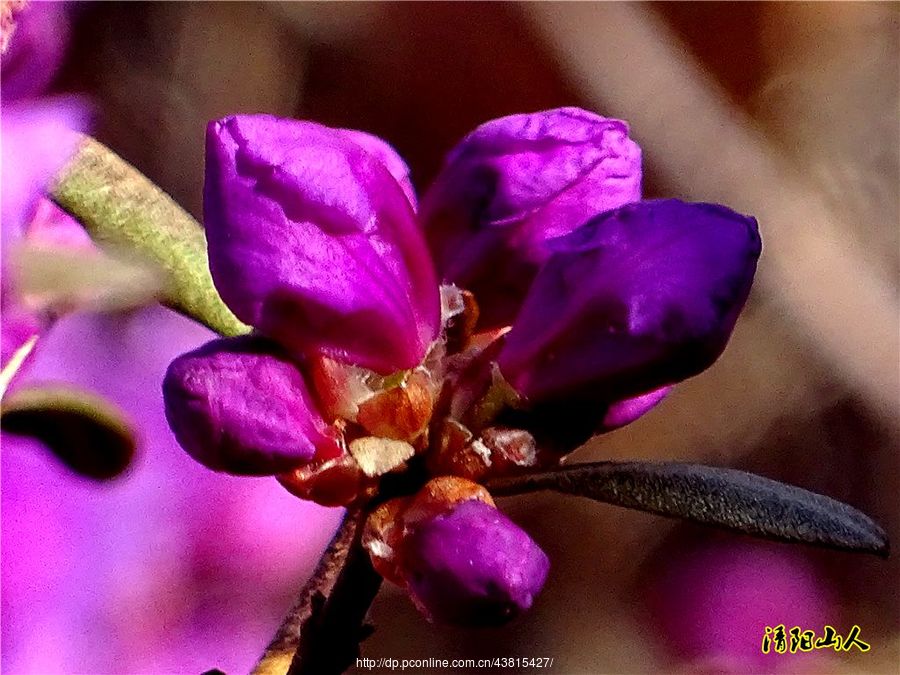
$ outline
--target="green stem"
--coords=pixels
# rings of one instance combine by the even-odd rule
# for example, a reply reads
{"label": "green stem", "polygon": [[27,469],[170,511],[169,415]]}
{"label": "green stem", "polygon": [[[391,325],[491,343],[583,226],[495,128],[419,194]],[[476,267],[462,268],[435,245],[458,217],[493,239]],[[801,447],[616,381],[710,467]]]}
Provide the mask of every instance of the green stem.
{"label": "green stem", "polygon": [[162,268],[166,275],[166,286],[161,301],[169,307],[196,320],[222,335],[231,336],[248,332],[249,328],[238,320],[224,304],[214,286],[207,259],[205,235],[201,226],[166,194],[136,169],[96,140],[85,136],[75,157],[58,176],[50,194],[57,204],[81,222],[92,238],[100,245],[135,254]]}

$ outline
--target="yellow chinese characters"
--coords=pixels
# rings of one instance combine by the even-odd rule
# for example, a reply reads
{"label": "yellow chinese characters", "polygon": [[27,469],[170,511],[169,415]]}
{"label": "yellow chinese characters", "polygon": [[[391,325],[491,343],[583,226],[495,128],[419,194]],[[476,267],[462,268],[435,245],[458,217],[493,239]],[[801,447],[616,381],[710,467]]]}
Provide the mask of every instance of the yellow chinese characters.
{"label": "yellow chinese characters", "polygon": [[774,627],[766,626],[762,640],[761,652],[767,655],[771,651],[781,654],[786,653],[809,652],[814,650],[832,648],[837,652],[850,652],[854,646],[862,652],[868,652],[871,648],[869,644],[860,639],[860,629],[859,625],[854,625],[845,637],[840,636],[832,626],[828,625],[824,626],[822,637],[817,637],[813,630],[803,630],[796,625],[787,631],[784,624],[780,624]]}

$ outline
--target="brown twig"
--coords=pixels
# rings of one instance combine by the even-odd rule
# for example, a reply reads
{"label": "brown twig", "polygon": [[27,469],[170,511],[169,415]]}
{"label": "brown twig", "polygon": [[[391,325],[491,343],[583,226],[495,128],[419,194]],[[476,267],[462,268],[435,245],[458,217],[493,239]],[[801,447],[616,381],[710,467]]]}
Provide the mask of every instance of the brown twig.
{"label": "brown twig", "polygon": [[381,578],[372,568],[367,554],[358,542],[365,514],[360,510],[348,512],[312,576],[302,589],[296,601],[254,670],[254,675],[303,675],[309,673],[324,675],[344,672],[359,654],[359,643],[368,634],[362,623],[380,586]]}

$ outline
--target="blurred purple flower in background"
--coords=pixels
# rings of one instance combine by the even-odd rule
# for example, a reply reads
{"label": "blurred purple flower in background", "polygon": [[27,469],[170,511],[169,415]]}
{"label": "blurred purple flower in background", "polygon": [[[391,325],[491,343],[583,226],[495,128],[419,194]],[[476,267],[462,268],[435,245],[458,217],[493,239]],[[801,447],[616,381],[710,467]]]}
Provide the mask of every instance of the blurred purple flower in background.
{"label": "blurred purple flower in background", "polygon": [[3,196],[2,215],[4,226],[4,244],[23,234],[50,179],[72,155],[76,148],[77,138],[72,132],[86,130],[88,121],[88,108],[84,100],[76,97],[53,97],[2,104],[2,184]]}
{"label": "blurred purple flower in background", "polygon": [[785,625],[787,630],[794,626],[821,634],[825,624],[840,626],[839,605],[835,602],[828,578],[818,570],[803,551],[765,542],[751,542],[714,537],[702,543],[683,547],[667,556],[654,578],[650,595],[654,618],[666,644],[678,657],[699,664],[715,664],[718,672],[748,673],[771,672],[794,672],[803,666],[804,659],[815,659],[817,654],[792,654],[762,653],[761,646],[766,626]]}
{"label": "blurred purple flower in background", "polygon": [[70,2],[40,1],[26,4],[14,14],[15,28],[7,50],[0,58],[0,67],[2,71],[2,82],[0,86],[0,94],[5,101],[37,96],[43,93],[52,82],[64,57],[69,39],[70,30],[68,13]]}
{"label": "blurred purple flower in background", "polygon": [[57,323],[25,379],[30,382],[64,379],[99,392],[120,405],[132,418],[139,436],[139,455],[128,475],[103,486],[68,473],[54,458],[30,441],[3,434],[2,497],[2,666],[4,672],[199,672],[215,665],[229,672],[247,672],[289,605],[298,581],[308,575],[340,514],[294,499],[270,481],[243,481],[203,470],[177,447],[166,425],[158,384],[171,357],[208,339],[209,331],[164,309],[156,308],[121,317],[72,316]]}
{"label": "blurred purple flower in background", "polygon": [[[32,337],[45,331],[53,320],[37,308],[26,306],[18,295],[8,265],[9,250],[18,242],[25,240],[61,243],[65,246],[84,244],[87,236],[76,222],[64,214],[59,214],[42,196],[47,183],[75,149],[72,131],[85,129],[88,111],[83,101],[72,98],[57,98],[6,105],[2,109],[0,188],[2,195],[2,244],[3,258],[0,262],[0,284],[2,288],[2,366],[6,365],[13,354]],[[30,227],[38,215],[36,228]]]}
{"label": "blurred purple flower in background", "polygon": [[[81,672],[200,672],[214,663],[230,671],[248,671],[258,646],[268,638],[287,606],[297,581],[308,573],[338,514],[292,499],[274,484],[237,481],[201,470],[177,448],[166,425],[158,384],[172,356],[209,338],[209,332],[159,307],[127,315],[100,317],[74,315],[63,319],[40,342],[40,349],[17,384],[65,381],[104,394],[130,414],[139,437],[139,456],[129,475],[104,486],[73,475],[36,441],[4,432],[2,446],[2,671],[12,673]],[[29,98],[42,92],[54,76],[64,51],[68,28],[64,3],[35,2],[16,15],[18,26],[2,63],[2,312],[3,366],[19,346],[48,328],[52,318],[22,303],[8,268],[8,253],[18,242],[64,248],[91,246],[79,224],[41,197],[49,180],[75,150],[72,131],[85,131],[89,106],[77,97]]]}
{"label": "blurred purple flower in background", "polygon": [[[2,286],[2,366],[6,365],[13,354],[31,338],[49,328],[51,319],[35,308],[25,306],[17,296],[8,267],[9,248],[30,235],[29,224],[39,215],[40,231],[31,235],[42,241],[82,241],[87,238],[77,223],[63,214],[48,215],[49,204],[42,205],[44,191],[48,182],[75,151],[76,138],[71,132],[87,130],[89,111],[86,101],[77,97],[31,98],[42,93],[53,79],[61,63],[68,39],[68,24],[65,3],[46,2],[27,5],[14,13],[15,30],[2,59],[2,126],[0,130],[0,150],[2,154],[0,172],[2,255],[0,282]],[[59,232],[78,232],[72,238]]]}

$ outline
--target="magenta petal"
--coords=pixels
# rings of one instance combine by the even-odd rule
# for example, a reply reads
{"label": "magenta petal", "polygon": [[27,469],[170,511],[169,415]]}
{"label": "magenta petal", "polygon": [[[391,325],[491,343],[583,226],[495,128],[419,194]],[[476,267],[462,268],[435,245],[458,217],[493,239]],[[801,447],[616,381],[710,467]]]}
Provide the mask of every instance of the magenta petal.
{"label": "magenta petal", "polygon": [[671,390],[673,386],[666,386],[631,398],[623,399],[609,405],[601,422],[600,429],[608,431],[630,424],[651,410],[663,400]]}
{"label": "magenta petal", "polygon": [[70,158],[75,151],[79,139],[72,131],[81,131],[86,127],[89,115],[88,108],[81,99],[69,97],[42,100],[38,103],[3,105],[1,138],[2,162],[0,166],[0,200],[2,204],[2,242],[7,243],[19,237],[32,212],[52,177]]}
{"label": "magenta petal", "polygon": [[695,375],[713,363],[724,348],[749,292],[761,247],[756,221],[718,205],[662,200],[629,205],[597,217],[573,233],[554,242],[552,255],[536,279],[498,359],[502,372],[519,393],[534,402],[580,398],[614,401],[634,396]]}
{"label": "magenta petal", "polygon": [[576,108],[559,109],[505,117],[481,125],[454,149],[437,179],[423,199],[421,213],[426,232],[441,277],[477,294],[482,314],[482,322],[487,328],[511,322],[541,264],[549,255],[547,240],[570,232],[596,214],[641,199],[641,150],[628,136],[627,124]]}
{"label": "magenta petal", "polygon": [[88,251],[96,250],[93,242],[84,227],[70,215],[47,198],[41,198],[36,205],[33,216],[24,228],[24,234],[27,241],[34,245],[64,249]]}
{"label": "magenta petal", "polygon": [[163,384],[166,417],[179,443],[195,459],[209,468],[235,474],[263,475],[281,473],[310,461],[320,445],[328,442],[325,432],[326,427],[308,391],[302,375],[295,365],[277,352],[277,348],[260,338],[242,337],[228,340],[215,340],[174,360],[167,371]]}
{"label": "magenta petal", "polygon": [[5,102],[41,94],[53,80],[63,59],[69,36],[69,21],[65,2],[44,1],[30,3],[15,14],[16,27],[7,52],[2,55],[0,85],[0,91]]}
{"label": "magenta petal", "polygon": [[408,538],[404,551],[404,570],[409,591],[418,605],[434,621],[464,625],[493,625],[505,622],[531,607],[535,597],[543,587],[549,568],[548,557],[525,532],[495,508],[479,500],[469,500],[456,505],[449,513],[437,517],[419,526]]}
{"label": "magenta petal", "polygon": [[212,275],[224,300],[239,318],[263,331],[296,354],[322,353],[333,358],[386,373],[417,365],[438,333],[440,308],[436,277],[407,195],[380,155],[360,145],[359,137],[311,123],[256,115],[231,117],[209,124],[207,139],[207,168],[204,198],[204,215]]}
{"label": "magenta petal", "polygon": [[390,145],[376,136],[358,130],[339,130],[346,138],[352,141],[377,158],[388,170],[403,190],[414,211],[417,207],[417,201],[415,189],[410,179],[410,172],[408,166]]}

